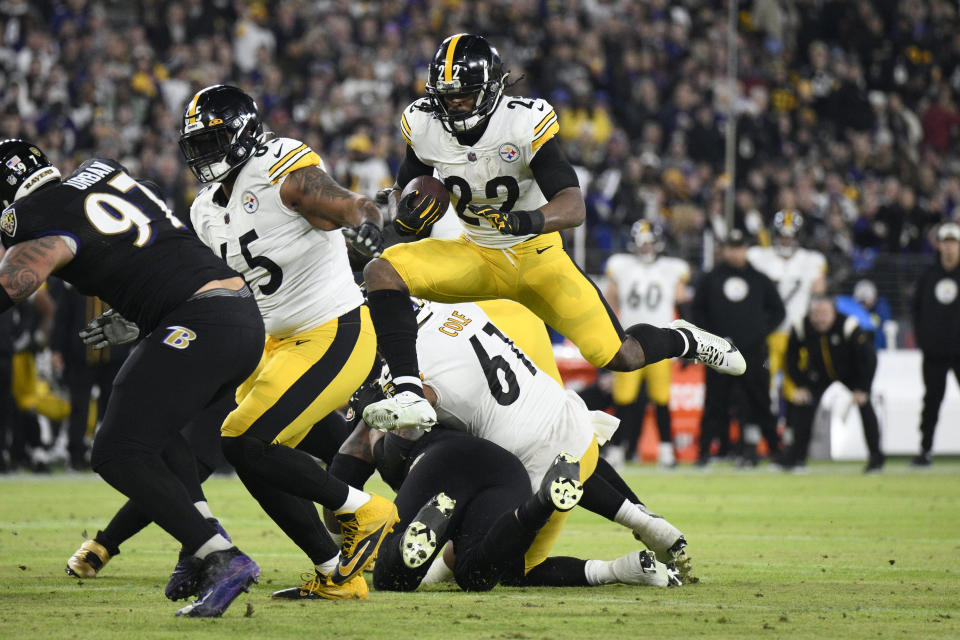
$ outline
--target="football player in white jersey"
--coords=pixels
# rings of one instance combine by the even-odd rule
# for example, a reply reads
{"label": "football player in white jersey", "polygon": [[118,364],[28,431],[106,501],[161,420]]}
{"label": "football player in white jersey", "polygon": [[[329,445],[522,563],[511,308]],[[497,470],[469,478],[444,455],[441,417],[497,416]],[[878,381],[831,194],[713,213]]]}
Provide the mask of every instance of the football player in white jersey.
{"label": "football player in white jersey", "polygon": [[[529,474],[532,489],[536,491],[558,451],[567,451],[580,458],[580,480],[587,484],[598,464],[598,444],[609,439],[618,426],[619,420],[601,411],[589,411],[578,394],[567,390],[533,363],[525,353],[527,345],[518,346],[496,326],[478,305],[471,303],[450,304],[425,303],[417,314],[419,330],[416,346],[428,399],[435,406],[440,423],[495,443],[517,456]],[[651,515],[635,498],[630,504],[616,504],[620,512],[608,514],[613,520],[629,528],[663,561],[669,561],[684,550],[686,542],[681,532],[663,518]],[[556,512],[541,530],[525,555],[525,573],[545,562],[567,518],[566,512]],[[384,386],[392,393],[396,387],[391,379],[383,378]],[[477,381],[486,381],[486,389],[478,389]],[[365,421],[369,414],[369,406],[363,415]]]}
{"label": "football player in white jersey", "polygon": [[[690,278],[690,268],[685,260],[663,255],[664,242],[662,230],[644,219],[635,223],[631,229],[631,236],[634,252],[611,255],[606,265],[607,285],[607,297],[623,325],[630,326],[643,322],[662,327],[667,326],[674,319],[676,305],[688,301],[687,284]],[[614,373],[612,396],[622,423],[618,435],[619,444],[629,456],[635,447],[643,419],[644,407],[635,406],[644,382],[650,400],[655,404],[660,443],[658,453],[658,464],[667,467],[675,466],[675,454],[672,441],[669,402],[671,375],[671,362],[664,360],[635,371]]]}
{"label": "football player in white jersey", "polygon": [[794,384],[785,374],[784,363],[790,331],[792,327],[803,322],[808,310],[812,295],[825,293],[827,264],[823,253],[798,246],[804,223],[803,216],[798,212],[791,210],[777,211],[774,217],[774,245],[767,247],[751,247],[748,251],[747,258],[754,267],[775,282],[786,309],[786,317],[778,328],[768,337],[769,361],[772,385],[776,388],[778,374],[783,371],[782,396],[789,402],[793,396]]}
{"label": "football player in white jersey", "polygon": [[[317,571],[308,588],[292,588],[273,594],[281,598],[365,598],[368,589],[360,571],[374,558],[378,546],[398,517],[392,502],[349,486],[321,469],[308,454],[295,449],[317,422],[344,404],[372,370],[377,343],[368,311],[351,273],[344,236],[348,229],[356,247],[372,255],[379,245],[381,216],[372,200],[342,188],[325,171],[322,159],[301,141],[265,134],[254,100],[235,87],[220,85],[204,88],[192,98],[185,111],[180,140],[181,149],[196,177],[209,186],[199,193],[191,209],[191,220],[198,237],[247,280],[262,313],[268,337],[260,365],[237,391],[237,408],[227,417],[221,429],[223,450],[246,487],[278,525],[309,555]],[[314,502],[335,511],[345,533],[341,550],[324,531]]]}
{"label": "football player in white jersey", "polygon": [[429,426],[436,421],[435,412],[424,399],[415,349],[416,325],[407,301],[409,295],[442,302],[507,298],[521,303],[558,331],[572,340],[591,364],[615,370],[633,370],[670,357],[696,358],[719,370],[737,375],[746,369],[741,354],[726,341],[684,322],[671,329],[642,324],[623,329],[594,285],[564,252],[559,231],[582,224],[586,212],[577,177],[555,139],[559,126],[556,112],[546,100],[503,96],[507,77],[496,49],[481,36],[457,33],[443,41],[429,67],[425,97],[414,102],[400,115],[400,133],[408,144],[407,154],[398,171],[395,189],[386,200],[396,209],[395,226],[401,233],[428,236],[430,223],[439,217],[436,197],[415,190],[401,201],[400,191],[415,177],[435,174],[446,186],[465,233],[457,239],[428,238],[392,247],[367,265],[365,272],[371,314],[378,337],[378,347],[396,377],[398,394],[375,405],[374,423],[400,423],[407,426]]}

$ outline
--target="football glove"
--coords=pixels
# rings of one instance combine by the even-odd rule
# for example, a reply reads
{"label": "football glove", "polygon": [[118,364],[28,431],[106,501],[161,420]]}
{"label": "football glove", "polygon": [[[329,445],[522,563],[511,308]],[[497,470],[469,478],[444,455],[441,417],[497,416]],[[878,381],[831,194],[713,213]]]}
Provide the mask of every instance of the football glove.
{"label": "football glove", "polygon": [[384,206],[388,205],[389,201],[389,197],[392,192],[400,190],[394,186],[392,187],[384,188],[377,191],[374,197],[374,202],[379,206]]}
{"label": "football glove", "polygon": [[527,211],[517,211],[505,212],[489,206],[468,204],[470,211],[487,219],[496,230],[505,235],[523,235],[538,234],[543,231],[544,221],[543,215],[539,210]]}
{"label": "football glove", "polygon": [[396,219],[394,221],[394,226],[399,234],[405,236],[415,235],[421,238],[429,235],[431,228],[445,213],[436,197],[428,194],[422,194],[418,191],[413,191],[398,202]]}
{"label": "football glove", "polygon": [[366,221],[357,227],[344,227],[342,230],[344,235],[350,242],[354,249],[365,256],[373,258],[379,257],[382,252],[383,239],[381,228],[369,221]]}
{"label": "football glove", "polygon": [[92,320],[79,334],[84,343],[95,349],[100,349],[112,345],[117,345],[132,342],[139,337],[139,327],[134,323],[125,319],[112,308]]}

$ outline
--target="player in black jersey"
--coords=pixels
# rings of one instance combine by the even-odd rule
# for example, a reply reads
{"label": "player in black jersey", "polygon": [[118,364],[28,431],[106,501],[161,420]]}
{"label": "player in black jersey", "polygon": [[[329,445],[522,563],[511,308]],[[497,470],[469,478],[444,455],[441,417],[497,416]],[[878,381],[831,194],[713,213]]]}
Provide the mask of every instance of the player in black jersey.
{"label": "player in black jersey", "polygon": [[259,574],[258,566],[215,529],[193,503],[203,500],[192,452],[180,433],[181,427],[205,407],[236,388],[257,366],[264,342],[264,326],[256,304],[242,278],[209,251],[174,215],[152,190],[133,179],[119,163],[108,159],[90,159],[64,179],[38,147],[20,139],[0,140],[0,238],[5,249],[0,266],[0,313],[29,297],[53,273],[87,295],[100,297],[124,317],[135,322],[142,338],[120,370],[92,452],[92,468],[182,544],[185,551],[203,562],[203,589],[198,600],[177,612],[179,616],[219,616]]}

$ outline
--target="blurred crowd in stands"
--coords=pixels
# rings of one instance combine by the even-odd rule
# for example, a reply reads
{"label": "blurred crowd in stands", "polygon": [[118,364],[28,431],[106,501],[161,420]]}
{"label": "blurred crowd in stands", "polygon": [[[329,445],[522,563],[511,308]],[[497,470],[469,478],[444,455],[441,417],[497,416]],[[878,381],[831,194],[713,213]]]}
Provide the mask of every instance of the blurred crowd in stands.
{"label": "blurred crowd in stands", "polygon": [[586,271],[600,274],[607,256],[628,246],[630,225],[641,217],[661,224],[670,238],[670,251],[701,268],[713,238],[726,234],[722,203],[729,176],[724,170],[724,131],[730,112],[736,118],[735,224],[761,244],[769,242],[769,225],[777,209],[796,209],[806,218],[804,246],[824,252],[835,292],[851,294],[854,282],[870,277],[898,315],[905,313],[915,275],[933,259],[932,230],[939,221],[957,218],[960,205],[960,156],[953,141],[960,125],[960,18],[957,3],[946,0],[741,0],[737,24],[738,83],[733,93],[727,80],[727,5],[721,0],[485,0],[278,0],[264,3],[244,0],[0,0],[0,136],[35,140],[65,173],[92,154],[120,159],[136,175],[158,182],[183,217],[198,186],[180,158],[177,141],[183,107],[197,89],[218,82],[234,83],[256,97],[270,128],[306,142],[322,155],[335,179],[367,195],[390,183],[405,149],[397,127],[399,111],[422,93],[427,63],[444,37],[463,30],[483,34],[499,49],[514,85],[507,93],[545,97],[558,109],[563,147],[579,172],[588,208]]}

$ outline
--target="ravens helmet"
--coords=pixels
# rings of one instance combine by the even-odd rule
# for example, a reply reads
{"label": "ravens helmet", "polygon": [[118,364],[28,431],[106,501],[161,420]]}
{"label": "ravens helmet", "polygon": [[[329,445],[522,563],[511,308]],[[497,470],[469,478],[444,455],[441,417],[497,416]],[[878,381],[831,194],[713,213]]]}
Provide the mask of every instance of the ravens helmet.
{"label": "ravens helmet", "polygon": [[637,254],[646,261],[651,262],[663,251],[665,245],[663,232],[659,225],[653,224],[646,220],[639,220],[632,225],[630,233],[631,239],[635,246]]}
{"label": "ravens helmet", "polygon": [[[507,74],[503,72],[500,54],[483,36],[467,34],[456,34],[445,39],[437,51],[429,66],[426,90],[434,115],[439,119],[446,130],[452,133],[465,132],[474,129],[486,121],[496,109],[501,99]],[[447,100],[468,96],[474,96],[473,106],[466,109],[452,109]]]}
{"label": "ravens helmet", "polygon": [[773,223],[776,239],[775,245],[778,252],[788,258],[797,248],[799,241],[799,237],[804,224],[803,216],[799,212],[787,209],[776,212]]}
{"label": "ravens helmet", "polygon": [[24,140],[14,138],[0,141],[0,198],[3,208],[10,206],[14,201],[27,195],[48,182],[62,179],[58,169],[54,167],[45,154],[36,146]]}
{"label": "ravens helmet", "polygon": [[264,131],[256,102],[248,95],[236,87],[225,85],[214,85],[203,89],[193,96],[184,113],[179,145],[189,167],[200,181],[205,183],[220,180],[252,157],[256,148],[263,139]]}

